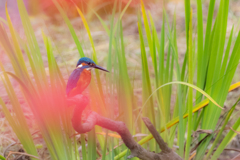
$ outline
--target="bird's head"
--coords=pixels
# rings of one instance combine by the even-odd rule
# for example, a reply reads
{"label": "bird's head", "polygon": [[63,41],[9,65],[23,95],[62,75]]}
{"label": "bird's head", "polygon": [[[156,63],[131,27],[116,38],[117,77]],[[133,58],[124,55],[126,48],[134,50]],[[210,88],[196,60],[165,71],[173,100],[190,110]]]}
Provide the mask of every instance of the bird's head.
{"label": "bird's head", "polygon": [[102,70],[106,72],[110,72],[109,71],[95,64],[95,62],[89,58],[85,57],[81,57],[83,58],[80,58],[76,66],[76,68],[82,68],[82,67],[89,70],[93,68]]}

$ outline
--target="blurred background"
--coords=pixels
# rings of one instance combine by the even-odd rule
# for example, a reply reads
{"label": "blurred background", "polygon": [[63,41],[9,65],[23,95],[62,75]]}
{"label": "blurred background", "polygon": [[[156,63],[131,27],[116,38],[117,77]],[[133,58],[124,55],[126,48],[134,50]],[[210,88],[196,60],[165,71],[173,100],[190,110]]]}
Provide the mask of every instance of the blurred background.
{"label": "blurred background", "polygon": [[[51,0],[23,0],[30,16],[32,25],[33,25],[36,36],[42,50],[43,57],[46,57],[44,45],[42,40],[41,31],[42,30],[50,36],[57,49],[54,53],[58,61],[60,66],[64,66],[63,59],[67,64],[67,68],[71,70],[74,66],[76,61],[79,57],[78,51],[63,19],[59,12]],[[88,40],[88,36],[82,23],[82,21],[75,8],[74,3],[84,12],[84,15],[88,22],[97,52],[100,64],[104,58],[106,58],[108,51],[108,45],[109,39],[100,22],[94,12],[98,14],[109,24],[113,6],[115,0],[58,0],[70,19],[72,24],[76,30],[76,33],[83,47],[85,53],[89,56],[92,51],[91,46]],[[181,65],[186,50],[185,27],[185,19],[184,0],[164,0],[164,4],[162,0],[144,0],[145,6],[151,13],[156,27],[157,33],[161,31],[163,7],[164,6],[168,15],[168,19],[170,23],[173,21],[175,11],[177,11],[176,18],[177,40],[178,50],[180,59],[179,60]],[[137,14],[139,11],[139,0],[132,0],[132,1],[125,14],[123,17],[123,30],[126,43],[126,53],[132,53],[128,55],[129,67],[129,75],[133,74],[135,68],[141,68],[141,64],[137,60],[140,53],[137,22]],[[5,3],[7,2],[9,13],[15,27],[19,33],[24,39],[23,29],[21,23],[16,1],[17,0],[0,0],[0,17],[5,19]],[[238,31],[239,27],[240,7],[240,1],[236,0],[230,0],[227,33],[229,37],[232,26],[235,25],[235,31]],[[191,1],[191,7],[193,11],[193,32],[196,36],[197,28],[196,1]],[[208,0],[203,0],[202,6],[203,12],[203,26],[205,31],[209,2]],[[128,1],[129,0],[121,0],[121,8],[124,8]],[[219,1],[216,1],[216,11],[213,15],[216,16],[219,5]],[[6,55],[1,54],[2,51],[0,46],[0,58],[5,59]],[[66,73],[66,68],[64,68],[60,71]],[[236,80],[240,78],[236,73]],[[154,73],[153,68],[150,68],[153,74]],[[68,75],[65,74],[67,80]],[[118,14],[117,13],[116,18],[117,20]]]}
{"label": "blurred background", "polygon": [[[70,18],[76,17],[77,16],[77,12],[75,6],[74,8],[74,3],[86,14],[91,15],[93,10],[98,12],[101,15],[108,13],[108,12],[111,13],[114,2],[114,0],[59,0],[59,2],[63,5],[66,10],[70,11],[69,14]],[[23,0],[27,8],[30,15],[35,16],[33,15],[37,15],[40,13],[44,13],[48,15],[49,16],[54,17],[58,12],[57,8],[55,6],[52,1],[46,0]],[[8,2],[8,4],[9,12],[13,14],[15,13],[17,16],[17,5],[16,0],[2,0],[0,2],[0,9],[1,9],[0,13],[1,17],[4,17],[5,13],[4,9],[6,1]],[[138,5],[140,1],[136,0],[132,0],[132,1],[129,8],[128,7],[128,12],[130,12],[135,9],[137,4]],[[144,0],[144,4],[154,3],[155,0]],[[129,0],[122,0],[122,8],[124,8],[128,1]]]}

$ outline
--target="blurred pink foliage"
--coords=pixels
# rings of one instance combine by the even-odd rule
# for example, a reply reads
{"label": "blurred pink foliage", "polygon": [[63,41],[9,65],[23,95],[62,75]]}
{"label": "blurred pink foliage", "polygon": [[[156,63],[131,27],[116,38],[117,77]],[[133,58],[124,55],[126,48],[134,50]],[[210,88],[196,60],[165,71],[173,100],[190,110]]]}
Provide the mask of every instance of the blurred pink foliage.
{"label": "blurred pink foliage", "polygon": [[[112,11],[112,8],[114,4],[115,0],[58,0],[60,4],[64,7],[67,12],[68,10],[68,14],[70,14],[70,18],[72,16],[74,17],[78,15],[74,5],[74,3],[85,13],[89,13],[93,10],[97,11],[99,14],[103,14],[101,13],[104,12],[104,14],[113,12]],[[41,11],[46,13],[51,16],[59,12],[57,10],[56,8],[51,0],[25,0],[28,1],[39,1],[39,6]],[[130,4],[129,9],[127,12],[133,10],[140,4],[140,0],[132,0]],[[121,2],[121,5],[123,9],[127,4],[130,1],[128,0],[118,0],[116,1]],[[143,0],[143,1],[145,4],[152,3],[156,0]]]}

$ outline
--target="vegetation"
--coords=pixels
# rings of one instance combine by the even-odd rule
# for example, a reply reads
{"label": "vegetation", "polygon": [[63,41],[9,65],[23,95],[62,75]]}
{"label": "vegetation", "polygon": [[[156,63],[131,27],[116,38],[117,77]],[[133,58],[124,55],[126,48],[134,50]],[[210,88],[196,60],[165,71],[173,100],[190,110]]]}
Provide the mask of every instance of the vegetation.
{"label": "vegetation", "polygon": [[[176,17],[171,25],[167,15],[163,12],[161,33],[157,32],[151,13],[146,11],[143,3],[141,0],[141,10],[138,15],[138,28],[141,53],[142,75],[142,105],[138,107],[133,90],[135,86],[131,80],[127,68],[127,63],[122,23],[122,18],[131,1],[130,0],[126,6],[119,15],[117,21],[114,20],[117,7],[122,7],[115,1],[109,27],[99,15],[95,13],[104,28],[109,39],[108,57],[106,61],[107,68],[112,74],[106,74],[105,81],[101,80],[99,72],[95,70],[96,79],[92,80],[89,87],[89,93],[90,99],[96,99],[89,104],[90,109],[106,117],[119,120],[124,122],[133,135],[138,133],[149,134],[137,142],[152,151],[160,151],[140,119],[143,116],[148,117],[161,134],[170,147],[179,146],[177,153],[187,160],[190,156],[196,159],[217,159],[227,145],[240,130],[240,117],[237,118],[232,128],[220,143],[219,140],[238,102],[226,111],[225,116],[221,119],[222,108],[227,97],[228,92],[239,87],[240,82],[230,86],[240,59],[240,33],[236,35],[233,27],[227,42],[226,29],[227,29],[229,0],[221,0],[215,20],[213,14],[216,0],[210,0],[207,22],[206,31],[203,30],[202,0],[197,0],[197,38],[193,39],[192,14],[190,6],[190,0],[185,0],[186,52],[183,64],[180,67],[177,44]],[[71,125],[71,114],[72,108],[66,106],[65,91],[66,83],[54,57],[53,46],[49,37],[44,32],[42,35],[46,50],[48,59],[49,74],[47,74],[40,50],[24,4],[22,0],[17,0],[20,15],[25,34],[27,40],[22,40],[14,28],[6,7],[7,22],[3,21],[8,27],[11,33],[9,37],[4,26],[0,25],[0,44],[11,61],[14,72],[6,72],[0,60],[0,66],[2,71],[1,78],[13,108],[9,109],[0,97],[0,104],[5,116],[26,152],[31,155],[39,157],[36,145],[34,141],[16,93],[10,80],[14,79],[20,84],[22,93],[33,114],[39,130],[47,146],[51,159],[85,159],[94,160],[100,157],[96,150],[98,142],[102,159],[126,159],[129,153],[125,145],[119,145],[119,137],[115,134],[97,127],[87,134],[87,148],[85,140],[86,135],[81,134],[81,156],[78,150],[79,146],[78,139],[74,135],[75,133]],[[57,0],[52,0],[66,23],[76,44],[80,57],[85,56],[81,44],[69,19]],[[97,54],[88,24],[81,10],[76,8],[88,34],[90,43],[93,51],[92,58],[98,64]],[[212,130],[210,134],[201,134],[197,139],[192,137],[193,132],[199,129]],[[154,68],[154,78],[150,78],[149,66]],[[173,96],[173,85],[177,86],[176,96]],[[171,106],[171,99],[175,99],[173,113]],[[23,53],[27,54],[28,62],[24,62]],[[152,64],[148,64],[148,55],[150,55]],[[117,103],[117,116],[113,110]],[[177,142],[173,141],[177,136]],[[30,70],[26,64],[30,65]],[[5,159],[1,155],[0,159]]]}

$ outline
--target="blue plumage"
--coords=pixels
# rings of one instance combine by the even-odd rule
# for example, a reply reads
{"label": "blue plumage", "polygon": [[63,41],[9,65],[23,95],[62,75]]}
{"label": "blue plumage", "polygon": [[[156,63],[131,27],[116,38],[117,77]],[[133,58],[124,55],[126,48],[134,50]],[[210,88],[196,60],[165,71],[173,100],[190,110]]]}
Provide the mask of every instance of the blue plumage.
{"label": "blue plumage", "polygon": [[96,65],[94,61],[87,57],[84,57],[80,58],[76,66],[76,67],[82,63],[85,62],[83,63],[89,64],[87,63],[91,63],[95,65]]}

